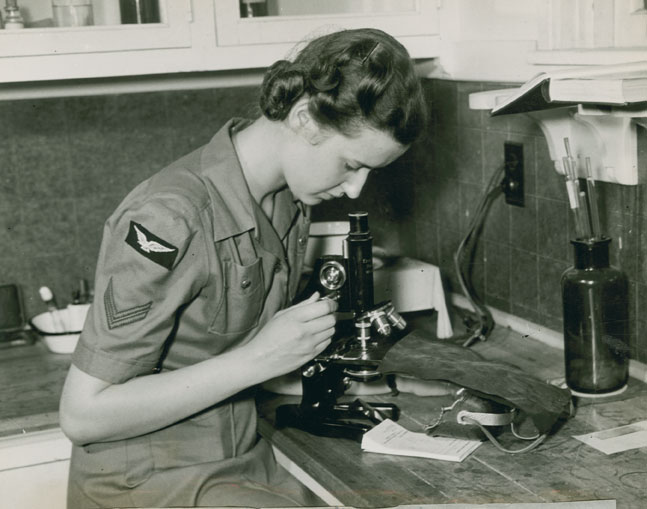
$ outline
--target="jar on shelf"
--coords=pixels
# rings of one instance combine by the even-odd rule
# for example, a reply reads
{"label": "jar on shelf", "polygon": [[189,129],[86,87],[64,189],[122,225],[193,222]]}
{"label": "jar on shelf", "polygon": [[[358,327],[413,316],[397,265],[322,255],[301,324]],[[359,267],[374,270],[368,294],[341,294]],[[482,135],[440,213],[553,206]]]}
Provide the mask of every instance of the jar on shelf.
{"label": "jar on shelf", "polygon": [[93,25],[93,8],[91,0],[52,0],[52,4],[54,25],[58,27],[72,27]]}
{"label": "jar on shelf", "polygon": [[574,265],[563,273],[561,281],[563,304],[565,371],[567,386],[576,394],[584,396],[608,395],[624,390],[628,377],[629,347],[628,294],[628,280],[624,273],[610,265],[609,256],[610,237],[571,240],[574,250]]}

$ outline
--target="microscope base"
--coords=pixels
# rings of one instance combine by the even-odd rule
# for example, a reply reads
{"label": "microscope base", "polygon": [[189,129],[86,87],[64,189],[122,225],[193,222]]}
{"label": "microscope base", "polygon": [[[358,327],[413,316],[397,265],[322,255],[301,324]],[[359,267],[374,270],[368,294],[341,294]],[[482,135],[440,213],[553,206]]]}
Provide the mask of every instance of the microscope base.
{"label": "microscope base", "polygon": [[348,404],[338,404],[334,407],[325,410],[308,408],[304,409],[302,405],[294,404],[277,407],[276,416],[276,424],[278,428],[287,427],[298,428],[315,435],[320,436],[339,438],[346,438],[361,441],[363,434],[370,430],[373,426],[386,418],[397,420],[399,416],[399,410],[397,406],[391,404],[373,403],[366,403],[358,399]]}

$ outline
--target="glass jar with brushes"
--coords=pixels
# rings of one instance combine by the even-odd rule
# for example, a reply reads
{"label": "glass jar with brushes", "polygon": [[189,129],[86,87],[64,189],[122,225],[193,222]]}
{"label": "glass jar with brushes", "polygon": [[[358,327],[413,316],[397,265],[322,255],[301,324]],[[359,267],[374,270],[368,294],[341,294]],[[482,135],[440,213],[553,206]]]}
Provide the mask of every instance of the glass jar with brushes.
{"label": "glass jar with brushes", "polygon": [[571,240],[574,250],[574,264],[562,276],[561,282],[563,302],[565,370],[567,385],[575,395],[593,397],[618,393],[625,389],[628,378],[629,346],[628,281],[624,273],[610,265],[609,248],[611,241],[610,237],[593,237]]}

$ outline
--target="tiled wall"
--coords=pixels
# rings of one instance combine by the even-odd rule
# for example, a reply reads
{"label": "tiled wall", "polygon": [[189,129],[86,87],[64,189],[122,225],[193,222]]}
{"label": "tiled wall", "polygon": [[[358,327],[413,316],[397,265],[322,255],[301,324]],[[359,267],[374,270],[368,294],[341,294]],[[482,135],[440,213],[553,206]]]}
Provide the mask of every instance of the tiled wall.
{"label": "tiled wall", "polygon": [[[563,177],[554,170],[545,138],[536,124],[523,114],[491,118],[488,112],[469,110],[468,93],[495,88],[504,88],[505,84],[468,83],[436,80],[432,82],[429,92],[433,117],[430,138],[425,147],[431,147],[431,158],[416,158],[425,164],[416,165],[415,223],[416,255],[438,264],[448,277],[448,286],[454,291],[459,291],[452,266],[452,257],[492,174],[503,162],[503,144],[507,140],[523,143],[525,174],[525,206],[521,208],[506,204],[502,195],[493,203],[480,240],[472,279],[480,296],[491,306],[557,331],[562,331],[561,274],[572,262],[572,248],[568,240],[574,237],[573,219],[568,204]],[[626,272],[630,280],[631,357],[647,362],[647,319],[644,312],[647,304],[647,192],[644,185],[627,186],[598,183],[602,230],[612,238],[611,262]],[[647,134],[640,128],[638,164],[641,172],[647,172]]]}
{"label": "tiled wall", "polygon": [[[231,116],[256,116],[256,87],[6,102],[0,102],[0,284],[20,283],[29,316],[44,310],[36,292],[41,285],[49,285],[65,304],[81,277],[92,281],[102,224],[126,193],[136,184],[173,160],[205,142]],[[369,210],[375,243],[397,253],[418,257],[441,267],[450,291],[459,292],[451,259],[493,172],[502,164],[504,140],[522,142],[525,156],[525,208],[506,205],[500,196],[494,203],[485,223],[473,270],[473,280],[480,296],[490,305],[557,331],[561,330],[560,274],[571,264],[570,240],[573,229],[562,178],[553,170],[544,137],[534,123],[519,115],[490,119],[485,112],[468,110],[468,93],[503,85],[429,80],[424,84],[432,113],[429,133],[392,167],[371,176],[362,197],[314,208],[314,220],[344,220],[348,211]],[[612,261],[628,273],[631,283],[632,356],[647,363],[647,320],[641,312],[647,303],[647,264],[641,255],[647,248],[647,194],[643,186],[599,185],[603,230],[613,238]],[[641,131],[639,163],[644,171],[647,164],[647,136]]]}
{"label": "tiled wall", "polygon": [[67,303],[80,278],[93,280],[103,223],[125,195],[138,183],[180,156],[207,142],[220,126],[233,116],[256,116],[256,88],[225,88],[216,90],[122,95],[0,102],[0,284],[17,283],[21,286],[28,316],[44,311],[37,289],[45,284],[54,291],[60,304]]}
{"label": "tiled wall", "polygon": [[[545,138],[536,123],[523,115],[490,118],[488,112],[468,109],[468,95],[473,92],[519,85],[515,84],[460,82],[434,80],[425,82],[431,114],[430,131],[393,168],[369,182],[369,191],[359,199],[366,203],[369,211],[381,210],[380,222],[374,230],[377,244],[390,244],[402,253],[433,263],[442,269],[448,291],[461,292],[455,273],[453,257],[493,174],[503,163],[505,140],[523,143],[525,174],[525,206],[521,208],[506,204],[502,195],[493,202],[478,243],[472,271],[472,281],[479,296],[488,305],[558,332],[562,330],[561,274],[572,264],[572,249],[569,240],[574,237],[573,219],[568,204],[563,177],[554,170]],[[603,233],[612,237],[611,254],[612,264],[625,271],[630,281],[631,357],[647,363],[647,255],[647,190],[645,185],[627,186],[597,183]],[[647,132],[640,128],[638,164],[641,172],[647,172]],[[337,206],[317,212],[326,219],[343,219],[343,212],[352,207],[348,203],[346,208]],[[397,232],[398,239],[391,239],[386,232]]]}

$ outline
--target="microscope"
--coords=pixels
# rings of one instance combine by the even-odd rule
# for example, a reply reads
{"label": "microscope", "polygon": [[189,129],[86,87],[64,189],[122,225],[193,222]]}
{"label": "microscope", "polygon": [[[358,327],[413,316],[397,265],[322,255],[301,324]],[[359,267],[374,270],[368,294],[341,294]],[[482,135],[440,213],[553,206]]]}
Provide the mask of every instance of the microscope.
{"label": "microscope", "polygon": [[284,405],[277,408],[276,423],[278,427],[295,427],[319,436],[340,437],[360,440],[364,433],[387,418],[397,421],[400,411],[394,404],[370,403],[358,398],[351,402],[338,402],[353,381],[366,382],[380,379],[382,375],[379,370],[381,360],[392,345],[402,337],[407,323],[396,311],[390,300],[374,305],[372,238],[368,225],[368,214],[364,212],[349,213],[349,232],[345,242],[345,255],[324,255],[316,260],[312,274],[301,294],[305,299],[317,290],[325,298],[337,300],[338,304],[338,320],[331,344],[320,354],[301,368],[302,398],[300,403]]}

